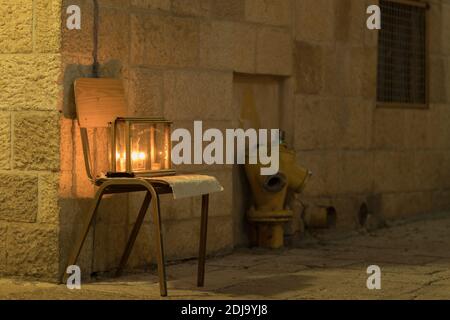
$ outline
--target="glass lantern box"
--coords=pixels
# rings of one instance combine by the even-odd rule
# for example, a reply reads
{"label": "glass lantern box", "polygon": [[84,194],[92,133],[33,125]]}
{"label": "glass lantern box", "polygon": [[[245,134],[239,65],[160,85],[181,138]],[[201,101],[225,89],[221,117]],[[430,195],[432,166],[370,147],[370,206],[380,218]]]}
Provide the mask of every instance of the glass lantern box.
{"label": "glass lantern box", "polygon": [[120,117],[110,124],[111,128],[111,144],[110,164],[112,173],[124,173],[133,174],[139,176],[158,176],[175,174],[171,167],[171,143],[170,139],[171,131],[171,122],[161,118],[124,118]]}

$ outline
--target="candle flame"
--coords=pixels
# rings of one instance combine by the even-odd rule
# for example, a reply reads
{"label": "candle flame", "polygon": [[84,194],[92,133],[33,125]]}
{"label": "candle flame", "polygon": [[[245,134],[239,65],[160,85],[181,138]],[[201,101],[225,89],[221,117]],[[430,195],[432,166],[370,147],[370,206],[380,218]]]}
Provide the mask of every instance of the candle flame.
{"label": "candle flame", "polygon": [[131,157],[133,161],[141,160],[145,160],[146,156],[144,152],[132,152],[132,157]]}

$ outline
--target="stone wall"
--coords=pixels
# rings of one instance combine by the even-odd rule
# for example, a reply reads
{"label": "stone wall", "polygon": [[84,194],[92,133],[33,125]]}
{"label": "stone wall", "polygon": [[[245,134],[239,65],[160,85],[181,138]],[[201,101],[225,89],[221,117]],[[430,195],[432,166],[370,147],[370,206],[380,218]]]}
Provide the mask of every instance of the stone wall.
{"label": "stone wall", "polygon": [[[203,120],[204,127],[233,128],[239,124],[239,91],[243,83],[263,92],[268,88],[276,88],[279,111],[264,112],[263,121],[287,131],[287,141],[297,152],[298,162],[315,172],[302,197],[303,201],[336,208],[339,228],[358,228],[358,214],[362,204],[367,204],[369,212],[387,219],[449,209],[450,205],[450,128],[449,58],[450,0],[430,0],[430,69],[431,104],[428,110],[376,108],[377,32],[365,29],[366,6],[377,1],[354,0],[100,0],[99,45],[100,76],[122,78],[126,91],[130,114],[145,116],[163,116],[174,121],[174,127],[191,128],[194,120]],[[61,1],[41,0],[0,1],[0,14],[6,22],[0,25],[0,172],[0,274],[23,275],[54,280],[66,262],[68,251],[78,233],[95,191],[85,173],[78,125],[75,120],[73,82],[77,77],[92,76],[93,24],[93,2],[89,0],[67,0]],[[240,167],[214,166],[177,166],[179,172],[200,172],[216,176],[225,187],[224,193],[212,195],[208,250],[210,254],[229,251],[233,246],[246,244],[244,213],[250,199]],[[80,260],[83,274],[114,269],[135,219],[142,195],[108,197],[101,208]],[[164,196],[162,205],[165,246],[169,260],[194,257],[197,253],[200,205],[199,198],[172,202]],[[153,224],[148,216],[131,258],[130,267],[142,267],[154,261]],[[89,131],[97,173],[106,169],[106,130]],[[82,16],[81,30],[67,30],[65,26],[67,5],[80,5]],[[294,204],[296,219],[288,232],[296,233],[301,210]]]}
{"label": "stone wall", "polygon": [[375,1],[347,0],[338,1],[316,0],[296,1],[295,51],[296,61],[295,109],[295,145],[300,161],[316,174],[305,191],[306,199],[316,203],[336,207],[339,226],[350,227],[358,226],[358,213],[361,205],[366,202],[370,212],[385,219],[390,219],[450,209],[449,193],[450,157],[450,133],[448,124],[450,112],[450,100],[448,85],[450,79],[448,38],[450,34],[448,19],[450,12],[450,1],[430,1],[429,19],[430,39],[430,108],[425,110],[376,108],[377,32],[365,28],[365,8]]}
{"label": "stone wall", "polygon": [[57,192],[60,166],[59,131],[60,118],[58,111],[59,95],[60,88],[57,81],[61,71],[60,38],[60,1],[46,0],[1,0],[0,8],[0,90],[0,274],[15,275],[54,279],[58,273],[59,257],[58,225],[59,221],[58,196]]}

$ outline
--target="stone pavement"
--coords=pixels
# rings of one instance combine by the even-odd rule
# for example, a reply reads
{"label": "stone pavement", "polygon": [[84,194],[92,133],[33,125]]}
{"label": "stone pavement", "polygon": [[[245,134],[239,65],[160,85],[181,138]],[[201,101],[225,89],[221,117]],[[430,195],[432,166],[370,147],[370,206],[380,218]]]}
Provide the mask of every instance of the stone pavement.
{"label": "stone pavement", "polygon": [[[385,228],[370,232],[362,231],[342,234],[338,232],[316,232],[305,237],[296,248],[272,251],[257,249],[238,249],[232,255],[207,259],[206,287],[199,290],[195,289],[196,261],[190,261],[169,265],[168,270],[169,299],[450,299],[450,214],[441,214],[408,221],[398,221]],[[160,299],[157,279],[154,272],[129,275],[116,279],[98,279],[94,282],[82,283],[82,290],[69,290],[65,286],[52,284],[11,279],[0,279],[0,299]],[[366,285],[367,276],[366,268],[373,264],[380,266],[382,273],[382,290],[367,290]]]}

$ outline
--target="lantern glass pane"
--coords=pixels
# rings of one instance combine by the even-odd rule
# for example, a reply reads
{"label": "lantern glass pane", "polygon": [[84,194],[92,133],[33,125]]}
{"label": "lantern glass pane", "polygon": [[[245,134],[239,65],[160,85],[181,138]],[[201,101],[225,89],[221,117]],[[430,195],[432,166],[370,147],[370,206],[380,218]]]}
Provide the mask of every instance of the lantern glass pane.
{"label": "lantern glass pane", "polygon": [[126,170],[126,139],[127,141],[126,132],[126,123],[123,121],[120,121],[116,122],[116,158],[115,156],[116,162],[116,171],[119,172],[125,172]]}
{"label": "lantern glass pane", "polygon": [[[146,174],[171,169],[170,160],[170,123],[165,121],[149,120],[123,119],[117,119],[115,127],[115,133],[116,149],[115,156],[116,172],[125,172],[129,170],[136,173]],[[127,144],[129,141],[129,151],[130,155],[127,155]],[[126,168],[129,160],[130,167]]]}
{"label": "lantern glass pane", "polygon": [[131,166],[133,172],[151,171],[155,171],[169,169],[168,158],[168,146],[166,145],[165,130],[167,124],[163,123],[151,123],[145,122],[139,123],[132,123],[130,132],[131,142]]}

